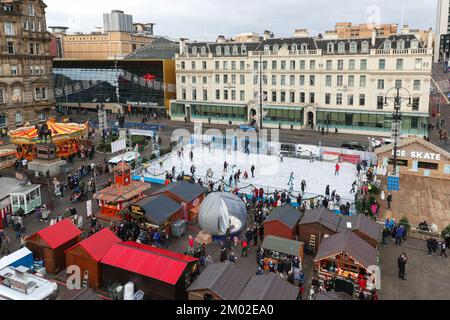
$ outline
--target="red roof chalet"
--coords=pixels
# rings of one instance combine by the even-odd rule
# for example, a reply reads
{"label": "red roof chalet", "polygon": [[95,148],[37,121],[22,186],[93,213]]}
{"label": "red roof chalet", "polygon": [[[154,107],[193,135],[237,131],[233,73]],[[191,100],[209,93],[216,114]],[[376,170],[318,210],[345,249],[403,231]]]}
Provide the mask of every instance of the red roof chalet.
{"label": "red roof chalet", "polygon": [[73,223],[70,219],[65,219],[60,222],[39,231],[35,234],[39,235],[48,245],[50,248],[55,249],[66,243],[71,240],[79,236],[81,232]]}

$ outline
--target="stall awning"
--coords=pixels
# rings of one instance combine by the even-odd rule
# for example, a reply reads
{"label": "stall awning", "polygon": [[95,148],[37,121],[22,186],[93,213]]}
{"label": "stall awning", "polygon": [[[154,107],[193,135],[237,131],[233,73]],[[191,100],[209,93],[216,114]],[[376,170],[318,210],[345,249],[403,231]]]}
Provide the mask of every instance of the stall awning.
{"label": "stall awning", "polygon": [[297,257],[300,255],[303,243],[296,241],[283,238],[274,236],[267,236],[264,240],[261,247],[268,250],[277,252]]}

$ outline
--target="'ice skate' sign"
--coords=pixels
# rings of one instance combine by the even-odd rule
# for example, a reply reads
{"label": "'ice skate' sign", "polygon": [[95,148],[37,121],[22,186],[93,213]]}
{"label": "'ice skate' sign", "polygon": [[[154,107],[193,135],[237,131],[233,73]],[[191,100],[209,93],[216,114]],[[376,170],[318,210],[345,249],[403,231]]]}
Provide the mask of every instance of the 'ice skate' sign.
{"label": "'ice skate' sign", "polygon": [[[439,154],[425,152],[411,151],[401,150],[397,150],[397,156],[400,157],[408,157],[408,156],[415,159],[420,159],[433,160],[440,161],[441,159],[441,155]],[[394,152],[395,151],[392,151],[392,155]]]}

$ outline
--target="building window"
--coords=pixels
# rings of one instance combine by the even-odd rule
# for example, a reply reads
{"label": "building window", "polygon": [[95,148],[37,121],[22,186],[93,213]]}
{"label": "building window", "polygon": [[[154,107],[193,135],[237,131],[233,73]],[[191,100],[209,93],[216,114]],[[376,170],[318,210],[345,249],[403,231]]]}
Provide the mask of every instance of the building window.
{"label": "building window", "polygon": [[245,76],[244,75],[240,75],[240,85],[245,85]]}
{"label": "building window", "polygon": [[338,70],[343,70],[344,68],[344,61],[342,60],[338,60]]}
{"label": "building window", "polygon": [[365,41],[363,41],[361,45],[361,52],[364,53],[369,53],[369,42]]}
{"label": "building window", "polygon": [[238,48],[235,44],[232,49],[232,54],[234,55],[238,55],[239,53],[239,52]]}
{"label": "building window", "polygon": [[224,100],[228,100],[228,90],[224,90],[223,93],[224,96],[223,97]]}
{"label": "building window", "polygon": [[277,68],[277,61],[272,61],[272,70],[276,70]]}
{"label": "building window", "polygon": [[208,62],[204,61],[202,63],[202,69],[205,70],[207,69],[207,63]]}
{"label": "building window", "polygon": [[349,75],[348,80],[348,87],[353,88],[354,86],[354,77],[353,75]]}
{"label": "building window", "polygon": [[304,43],[302,43],[300,47],[301,49],[300,50],[304,52],[307,50],[308,50],[308,45]]}
{"label": "building window", "polygon": [[315,60],[311,60],[310,63],[310,70],[315,70]]}
{"label": "building window", "polygon": [[196,84],[197,83],[196,79],[197,81],[196,76],[192,76],[192,84]]}
{"label": "building window", "polygon": [[262,77],[263,85],[267,85],[267,75],[264,74]]}
{"label": "building window", "polygon": [[366,76],[360,76],[360,88],[365,88],[366,86]]}
{"label": "building window", "polygon": [[311,86],[315,86],[315,77],[314,75],[310,75],[309,80],[309,85]]}
{"label": "building window", "polygon": [[30,3],[29,6],[29,16],[35,16],[35,12],[33,4]]}
{"label": "building window", "polygon": [[347,98],[347,101],[349,106],[353,106],[354,102],[354,98],[353,94],[349,94]]}
{"label": "building window", "polygon": [[362,70],[366,70],[367,68],[367,61],[368,60],[364,59],[360,61],[360,69]]}
{"label": "building window", "polygon": [[383,90],[385,86],[384,85],[384,81],[383,79],[379,79],[378,82],[378,84],[377,89],[382,90]]}
{"label": "building window", "polygon": [[245,68],[245,61],[240,61],[240,70],[244,70]]}
{"label": "building window", "polygon": [[305,98],[305,92],[300,92],[300,103],[305,103],[306,99]]}
{"label": "building window", "polygon": [[327,44],[327,53],[334,53],[334,43],[331,42]]}
{"label": "building window", "polygon": [[13,90],[13,95],[12,97],[13,103],[20,103],[22,100],[22,89],[19,87],[14,87]]}
{"label": "building window", "polygon": [[377,99],[377,108],[378,110],[382,110],[384,106],[384,97],[382,96],[378,96]]}
{"label": "building window", "polygon": [[240,100],[243,101],[245,100],[245,92],[246,91],[242,90],[240,92]]}
{"label": "building window", "polygon": [[234,75],[231,75],[231,82],[234,86],[236,83],[236,75],[232,74]]}
{"label": "building window", "polygon": [[290,75],[290,86],[294,86],[295,84],[295,75]]}
{"label": "building window", "polygon": [[231,63],[231,70],[236,70],[236,63],[237,62],[233,61]]}
{"label": "building window", "polygon": [[357,53],[357,43],[355,42],[351,42],[350,47],[350,53]]}
{"label": "building window", "polygon": [[222,53],[221,46],[217,46],[216,49],[216,54],[217,56],[221,56]]}
{"label": "building window", "polygon": [[234,101],[236,100],[236,91],[235,90],[231,90],[231,100]]}
{"label": "building window", "polygon": [[228,61],[223,61],[223,70],[228,70]]}
{"label": "building window", "polygon": [[220,62],[219,61],[215,61],[215,70],[219,70],[220,68]]}
{"label": "building window", "polygon": [[46,100],[47,98],[47,88],[45,87],[35,87],[35,100]]}
{"label": "building window", "polygon": [[193,101],[197,100],[197,93],[196,89],[193,89],[192,92],[192,100],[195,100]]}
{"label": "building window", "polygon": [[191,63],[191,69],[194,70],[196,69],[196,63],[197,62],[193,61]]}
{"label": "building window", "polygon": [[398,70],[403,70],[403,59],[397,59],[396,64],[397,71]]}
{"label": "building window", "polygon": [[264,47],[264,54],[269,55],[270,53],[270,46],[266,44]]}
{"label": "building window", "polygon": [[9,54],[15,54],[15,47],[13,42],[8,41],[7,43],[8,51]]}
{"label": "building window", "polygon": [[419,41],[417,39],[413,39],[412,41],[411,39],[411,49],[418,49],[419,45]]}
{"label": "building window", "polygon": [[279,47],[276,43],[273,47],[273,52],[276,53],[278,52],[279,48]]}
{"label": "building window", "polygon": [[47,119],[47,114],[45,113],[39,113],[38,116],[38,118],[40,122],[42,121],[46,121]]}
{"label": "building window", "polygon": [[192,54],[195,54],[193,55],[197,54],[197,47],[195,46],[193,47],[192,48],[191,52],[192,50]]}
{"label": "building window", "polygon": [[328,105],[331,103],[331,95],[330,93],[326,93],[325,96],[325,104]]}
{"label": "building window", "polygon": [[419,110],[420,102],[420,98],[418,97],[414,97],[412,103],[412,109],[413,111],[417,111]]}
{"label": "building window", "polygon": [[385,70],[385,59],[380,59],[379,62],[379,70]]}
{"label": "building window", "polygon": [[327,75],[326,77],[326,81],[325,84],[327,87],[331,87],[332,85],[332,77],[331,75]]}
{"label": "building window", "polygon": [[384,44],[384,50],[391,50],[391,42],[390,40],[386,40]]}
{"label": "building window", "polygon": [[281,91],[280,101],[283,102],[285,102],[286,98],[285,100],[286,96],[286,93],[283,91]]}
{"label": "building window", "polygon": [[276,75],[272,75],[272,85],[276,85],[277,83],[277,76]]}
{"label": "building window", "polygon": [[342,87],[343,85],[343,75],[338,75],[337,78],[337,87]]}
{"label": "building window", "polygon": [[181,69],[185,69],[185,61],[181,61]]}
{"label": "building window", "polygon": [[345,44],[344,42],[340,42],[338,45],[338,53],[341,54],[345,53]]}
{"label": "building window", "polygon": [[203,84],[207,84],[207,77],[203,77],[202,80]]}
{"label": "building window", "polygon": [[299,78],[299,84],[300,86],[304,86],[305,84],[305,75],[300,75]]}
{"label": "building window", "polygon": [[286,84],[286,76],[285,75],[281,75],[281,83],[279,83],[283,86],[287,85]]}
{"label": "building window", "polygon": [[253,81],[254,85],[258,85],[259,83],[259,76],[258,75],[254,75],[253,79],[255,80]]}
{"label": "building window", "polygon": [[365,106],[365,94],[360,94],[359,99],[359,105],[361,106]]}
{"label": "building window", "polygon": [[23,114],[20,112],[16,112],[15,115],[15,124],[18,125],[22,124],[23,122]]}
{"label": "building window", "polygon": [[314,93],[310,93],[309,95],[310,97],[310,101],[308,102],[312,103],[315,103],[315,94]]}
{"label": "building window", "polygon": [[398,42],[397,40],[397,50],[404,50],[405,48],[405,42],[403,40],[399,40]]}
{"label": "building window", "polygon": [[202,46],[201,49],[201,54],[204,55],[207,53],[207,48],[204,46]]}
{"label": "building window", "polygon": [[281,63],[281,70],[285,70],[286,68],[286,61],[282,60]]}
{"label": "building window", "polygon": [[421,86],[421,80],[414,80],[413,86],[413,90],[417,91],[420,90]]}
{"label": "building window", "polygon": [[395,88],[401,88],[402,86],[402,80],[395,80]]}
{"label": "building window", "polygon": [[296,69],[296,65],[295,61],[290,61],[290,68],[291,70],[295,70]]}
{"label": "building window", "polygon": [[216,74],[215,77],[215,82],[216,84],[220,84],[220,75]]}
{"label": "building window", "polygon": [[223,84],[228,84],[228,75],[223,75]]}
{"label": "building window", "polygon": [[241,54],[244,55],[247,53],[247,50],[245,45],[243,44],[241,47]]}
{"label": "building window", "polygon": [[338,93],[336,96],[336,104],[338,105],[342,105],[343,96],[342,93]]}
{"label": "building window", "polygon": [[272,91],[272,102],[277,102],[277,92],[276,91]]}
{"label": "building window", "polygon": [[290,92],[290,103],[295,103],[295,92]]}
{"label": "building window", "polygon": [[422,68],[422,60],[423,62],[422,58],[416,58],[415,61],[415,69],[417,70],[421,70]]}
{"label": "building window", "polygon": [[182,100],[186,100],[186,89],[182,89]]}
{"label": "building window", "polygon": [[349,70],[355,70],[355,61],[356,60],[353,59],[349,60]]}
{"label": "building window", "polygon": [[216,90],[216,99],[219,100],[220,100],[220,90]]}
{"label": "building window", "polygon": [[300,60],[300,70],[305,70],[305,60]]}
{"label": "building window", "polygon": [[5,99],[5,90],[4,88],[0,88],[0,104],[4,104],[6,102]]}
{"label": "building window", "polygon": [[332,60],[327,60],[326,63],[326,70],[332,70]]}
{"label": "building window", "polygon": [[14,23],[10,22],[5,22],[4,25],[5,31],[5,35],[10,36],[14,36],[15,34]]}
{"label": "building window", "polygon": [[11,75],[16,76],[14,75],[18,75],[18,67],[16,66],[11,66]]}

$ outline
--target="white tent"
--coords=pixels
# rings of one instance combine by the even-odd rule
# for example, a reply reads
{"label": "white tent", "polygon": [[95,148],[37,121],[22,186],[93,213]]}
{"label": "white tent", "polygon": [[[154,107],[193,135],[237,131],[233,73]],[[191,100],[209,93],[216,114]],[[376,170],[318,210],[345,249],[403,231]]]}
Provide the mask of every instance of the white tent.
{"label": "white tent", "polygon": [[202,203],[199,210],[199,224],[204,230],[215,236],[221,236],[225,235],[227,228],[230,227],[231,233],[235,233],[243,229],[245,225],[247,217],[247,211],[244,203],[238,196],[228,193],[210,193]]}

